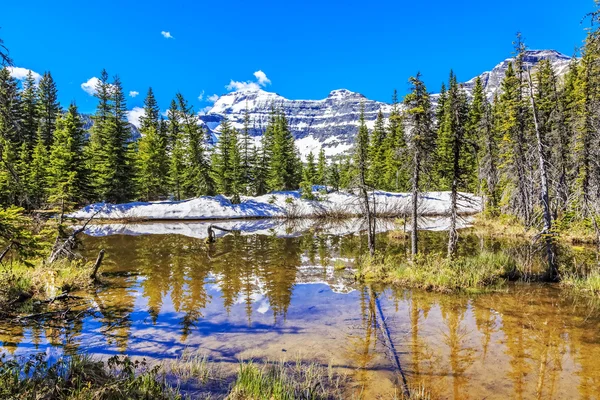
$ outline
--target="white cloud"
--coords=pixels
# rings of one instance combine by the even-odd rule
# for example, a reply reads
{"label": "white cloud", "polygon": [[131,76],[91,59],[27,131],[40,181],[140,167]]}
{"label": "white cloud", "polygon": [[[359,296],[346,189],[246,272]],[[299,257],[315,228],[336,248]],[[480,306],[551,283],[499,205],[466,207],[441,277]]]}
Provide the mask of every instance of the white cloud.
{"label": "white cloud", "polygon": [[134,107],[133,109],[128,111],[127,116],[128,122],[132,124],[138,128],[140,127],[140,119],[144,114],[144,109],[141,107]]}
{"label": "white cloud", "polygon": [[16,67],[8,67],[11,76],[16,79],[20,80],[24,80],[27,76],[30,71],[31,71],[33,77],[35,81],[36,82],[40,82],[39,81],[42,77],[40,74],[32,70],[26,69],[28,68]]}
{"label": "white cloud", "polygon": [[94,95],[96,92],[96,87],[100,82],[100,80],[96,77],[92,77],[87,81],[81,84],[81,88],[87,93],[90,95]]}
{"label": "white cloud", "polygon": [[207,106],[203,108],[198,112],[198,116],[199,114],[200,116],[204,115],[214,107],[211,106]]}
{"label": "white cloud", "polygon": [[130,97],[134,98],[139,95],[139,92],[137,91],[130,91],[129,94]]}
{"label": "white cloud", "polygon": [[209,96],[208,95],[207,100],[212,103],[216,102],[219,98],[219,95],[215,94]]}
{"label": "white cloud", "polygon": [[204,89],[198,97],[198,100],[201,101],[205,98],[204,97],[205,92]]}
{"label": "white cloud", "polygon": [[272,83],[271,82],[270,80],[262,70],[257,70],[259,71],[254,72],[254,75],[258,81],[258,82],[261,86],[265,86]]}
{"label": "white cloud", "polygon": [[164,38],[169,39],[174,39],[174,38],[169,31],[161,31],[161,34]]}
{"label": "white cloud", "polygon": [[229,84],[225,86],[227,90],[232,91],[254,91],[259,90],[263,87],[267,85],[271,84],[271,82],[266,75],[261,69],[253,73],[257,81],[235,81],[231,80]]}

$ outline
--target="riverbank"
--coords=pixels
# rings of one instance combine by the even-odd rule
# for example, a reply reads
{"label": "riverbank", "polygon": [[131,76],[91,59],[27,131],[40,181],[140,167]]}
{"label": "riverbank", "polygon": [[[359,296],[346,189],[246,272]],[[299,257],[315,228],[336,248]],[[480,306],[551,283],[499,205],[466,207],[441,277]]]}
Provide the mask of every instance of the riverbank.
{"label": "riverbank", "polygon": [[[364,215],[361,197],[349,192],[336,192],[314,191],[315,200],[308,200],[301,197],[300,191],[285,191],[254,197],[242,196],[240,204],[234,204],[224,196],[207,196],[181,201],[135,202],[120,204],[95,203],[73,213],[68,216],[77,219],[87,219],[93,217],[97,219],[132,221],[159,220],[215,220],[261,218],[343,218],[358,217]],[[382,217],[408,216],[413,196],[409,193],[398,193],[375,191],[369,196],[375,204],[377,215]],[[435,216],[448,215],[450,207],[450,192],[428,192],[421,195],[419,202],[419,216]],[[462,215],[471,215],[481,211],[481,198],[474,195],[464,193],[458,206],[458,213]]]}
{"label": "riverbank", "polygon": [[[0,357],[0,396],[4,399],[28,399],[49,398],[61,400],[96,399],[134,400],[139,399],[176,400],[187,398],[225,399],[238,400],[248,399],[261,400],[328,400],[352,398],[350,377],[335,372],[331,365],[326,366],[316,363],[307,363],[299,360],[270,362],[241,361],[235,373],[228,372],[204,356],[185,356],[173,361],[165,361],[151,365],[144,361],[134,361],[127,357],[113,356],[105,362],[83,355],[76,355],[60,359],[54,363],[49,363],[45,358],[45,354],[38,354],[27,358],[8,359]],[[424,389],[418,389],[408,396],[400,389],[389,398],[410,400],[431,399]],[[23,374],[24,369],[29,373]]]}

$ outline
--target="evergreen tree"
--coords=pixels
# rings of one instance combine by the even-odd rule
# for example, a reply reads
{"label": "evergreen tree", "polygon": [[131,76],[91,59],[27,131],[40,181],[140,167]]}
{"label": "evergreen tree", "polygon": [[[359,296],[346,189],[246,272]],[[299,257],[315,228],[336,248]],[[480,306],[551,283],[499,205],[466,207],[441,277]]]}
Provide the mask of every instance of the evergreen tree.
{"label": "evergreen tree", "polygon": [[321,149],[319,153],[318,158],[316,169],[315,183],[318,185],[327,185],[327,162],[325,154],[324,149]]}
{"label": "evergreen tree", "polygon": [[252,166],[253,160],[253,150],[251,146],[250,129],[250,118],[248,106],[247,103],[244,116],[244,126],[240,141],[242,165],[242,179],[243,193],[248,194],[250,189],[250,186],[253,180],[253,170]]}
{"label": "evergreen tree", "polygon": [[133,169],[133,161],[131,156],[130,147],[132,141],[130,128],[127,118],[127,112],[124,94],[119,78],[115,77],[112,83],[108,83],[108,75],[104,69],[97,85],[95,95],[98,99],[96,113],[93,118],[94,124],[90,132],[89,163],[92,176],[92,183],[97,199],[109,202],[123,202],[128,200],[132,197]]}
{"label": "evergreen tree", "polygon": [[303,169],[303,178],[301,184],[302,197],[309,199],[313,199],[314,197],[312,193],[314,184],[317,176],[317,171],[314,156],[312,152],[309,152],[306,165]]}
{"label": "evergreen tree", "polygon": [[138,143],[138,151],[136,156],[137,188],[141,197],[146,200],[155,200],[163,197],[168,194],[168,180],[169,164],[167,154],[166,136],[162,134],[162,127],[160,116],[159,108],[153,93],[152,88],[149,88],[144,104],[144,113],[140,118],[140,130],[141,138]]}
{"label": "evergreen tree", "polygon": [[415,77],[411,77],[409,81],[411,85],[411,92],[406,95],[404,102],[406,109],[406,114],[405,122],[408,133],[410,150],[412,154],[412,214],[411,251],[413,258],[418,252],[418,205],[420,192],[423,185],[422,180],[422,175],[426,170],[426,166],[430,160],[435,148],[435,133],[433,125],[433,115],[430,98],[425,85],[421,79],[420,72]]}
{"label": "evergreen tree", "polygon": [[476,77],[472,101],[469,114],[468,130],[474,137],[478,139],[478,176],[481,181],[480,187],[485,198],[485,210],[492,215],[496,215],[499,201],[498,184],[498,139],[494,127],[492,117],[493,113],[492,108],[486,98],[482,81],[480,77]]}
{"label": "evergreen tree", "polygon": [[395,89],[392,98],[392,107],[389,118],[388,127],[388,131],[383,145],[384,149],[384,160],[383,183],[381,188],[386,190],[403,191],[408,190],[409,178],[409,161],[405,137],[404,134],[402,117],[398,105],[397,91]]}
{"label": "evergreen tree", "polygon": [[364,103],[361,103],[361,108],[360,112],[358,133],[356,138],[356,142],[354,150],[354,159],[357,167],[358,177],[358,185],[361,195],[367,224],[368,234],[368,246],[371,257],[375,251],[375,207],[369,200],[368,188],[372,188],[372,182],[370,182],[369,169],[369,153],[370,149],[369,140],[369,132],[365,122],[364,111]]}
{"label": "evergreen tree", "polygon": [[36,87],[35,80],[31,71],[29,71],[23,83],[23,88],[21,96],[22,104],[23,121],[22,122],[23,139],[28,145],[29,150],[32,151],[37,139],[39,117],[38,116],[38,91]]}
{"label": "evergreen tree", "polygon": [[88,191],[87,184],[87,172],[85,168],[84,149],[86,142],[86,133],[76,106],[72,103],[67,112],[57,120],[49,156],[48,169],[49,201],[59,205],[64,209],[69,209],[84,202]]}
{"label": "evergreen tree", "polygon": [[341,181],[340,167],[337,160],[333,160],[328,169],[327,178],[327,182],[328,186],[332,188],[335,191],[339,191],[341,185],[340,181]]}
{"label": "evergreen tree", "polygon": [[524,71],[524,63],[523,59],[525,50],[519,35],[515,43],[516,55],[514,62],[509,62],[504,80],[502,82],[501,89],[502,93],[499,98],[495,116],[496,128],[502,136],[500,151],[501,161],[501,183],[504,189],[505,208],[522,219],[527,226],[531,226],[533,219],[532,185],[534,168],[528,155],[528,150],[531,146],[531,112],[527,98],[523,96],[525,92]]}
{"label": "evergreen tree", "polygon": [[[0,154],[2,161],[0,164],[0,204],[8,206],[13,204],[24,205],[28,205],[22,175],[20,176],[17,171],[17,164],[19,164],[19,155],[22,151],[21,146],[24,141],[20,130],[22,111],[21,99],[17,82],[11,75],[7,67],[0,69]],[[29,151],[25,151],[27,156]]]}
{"label": "evergreen tree", "polygon": [[292,190],[298,188],[300,180],[300,170],[301,164],[291,131],[289,129],[287,118],[281,113],[277,113],[265,133],[267,137],[266,146],[263,151],[270,155],[268,177],[267,183],[270,190]]}
{"label": "evergreen tree", "polygon": [[234,129],[232,128],[227,119],[225,119],[221,124],[221,133],[213,156],[212,165],[217,192],[225,195],[229,195],[233,194],[232,188],[233,178],[233,167],[230,163],[232,159]]}
{"label": "evergreen tree", "polygon": [[191,105],[190,107],[180,92],[176,95],[178,110],[178,114],[181,126],[181,130],[183,137],[184,151],[184,163],[182,192],[185,197],[194,197],[208,195],[213,195],[215,192],[215,184],[211,175],[210,164],[205,148],[205,141],[206,135],[202,128],[198,125],[198,121]]}
{"label": "evergreen tree", "polygon": [[48,151],[44,140],[40,135],[34,148],[31,158],[31,164],[29,168],[29,174],[26,179],[27,185],[27,192],[31,207],[38,209],[44,205],[47,199],[47,181],[48,175],[47,171],[48,163]]}
{"label": "evergreen tree", "polygon": [[451,190],[451,202],[450,209],[451,221],[449,230],[448,253],[449,258],[453,256],[456,250],[458,235],[456,227],[458,215],[457,216],[458,190],[468,190],[474,188],[472,182],[476,169],[474,139],[467,128],[469,112],[465,93],[460,88],[455,74],[451,71],[449,81],[449,88],[445,95],[444,108],[438,115],[442,119],[438,122],[439,126],[437,142],[438,171],[442,188]]}
{"label": "evergreen tree", "polygon": [[385,146],[390,144],[387,140],[387,131],[385,125],[383,112],[379,110],[369,142],[369,180],[375,189],[376,188],[381,189],[385,187],[385,164],[386,148]]}
{"label": "evergreen tree", "polygon": [[45,72],[38,84],[38,100],[37,104],[38,108],[37,112],[39,119],[39,134],[47,148],[51,145],[56,124],[56,120],[61,112],[61,107],[58,101],[58,92],[56,84],[51,75],[50,72]]}

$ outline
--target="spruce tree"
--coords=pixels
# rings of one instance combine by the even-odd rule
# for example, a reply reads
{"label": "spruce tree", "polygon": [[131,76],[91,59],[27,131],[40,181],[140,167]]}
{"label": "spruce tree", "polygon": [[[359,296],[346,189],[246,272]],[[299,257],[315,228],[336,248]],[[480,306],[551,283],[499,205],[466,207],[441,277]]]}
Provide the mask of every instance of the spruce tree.
{"label": "spruce tree", "polygon": [[386,150],[385,146],[392,144],[387,141],[387,131],[385,124],[383,112],[379,110],[369,142],[369,180],[374,188],[381,189],[385,187],[385,160]]}
{"label": "spruce tree", "polygon": [[425,85],[421,79],[420,72],[415,77],[411,77],[409,81],[411,85],[411,92],[405,96],[404,102],[406,109],[406,115],[405,122],[409,140],[409,147],[412,154],[412,213],[411,252],[414,258],[418,252],[418,207],[420,192],[423,185],[422,179],[422,175],[426,170],[426,166],[430,160],[435,148],[436,137],[433,125],[433,115],[430,98]]}
{"label": "spruce tree", "polygon": [[47,178],[48,180],[48,151],[44,140],[40,134],[33,150],[31,158],[31,164],[29,167],[29,175],[26,179],[27,183],[27,192],[31,207],[38,209],[44,205],[47,199],[48,185]]}
{"label": "spruce tree", "polygon": [[474,138],[470,137],[470,132],[467,127],[469,113],[466,95],[459,86],[456,76],[451,70],[449,80],[449,85],[443,107],[443,111],[438,114],[442,119],[438,122],[439,126],[436,149],[437,153],[439,178],[443,188],[451,190],[450,207],[450,214],[451,218],[447,253],[449,258],[453,257],[456,250],[458,235],[456,226],[457,220],[458,194],[459,190],[468,190],[473,188],[471,183],[475,174],[476,165],[474,155],[477,151],[474,147]]}
{"label": "spruce tree", "polygon": [[38,93],[37,112],[39,119],[39,134],[47,148],[51,145],[56,124],[56,120],[61,112],[61,107],[58,101],[58,92],[56,84],[50,72],[45,72],[39,82],[38,87]]}
{"label": "spruce tree", "polygon": [[[0,155],[2,159],[2,163],[0,163],[0,204],[7,206],[14,204],[28,206],[24,184],[22,175],[17,172],[17,164],[19,164],[19,154],[23,152],[21,146],[24,142],[19,128],[21,123],[22,109],[21,99],[17,81],[11,76],[7,67],[0,69]],[[28,151],[24,152],[28,155]]]}
{"label": "spruce tree", "polygon": [[498,138],[494,129],[494,125],[492,117],[493,113],[492,107],[487,100],[481,78],[477,77],[475,83],[472,101],[469,114],[468,129],[470,133],[477,140],[478,148],[478,177],[481,182],[479,186],[485,199],[484,205],[485,211],[491,215],[497,215],[499,201],[498,184]]}
{"label": "spruce tree", "polygon": [[84,150],[86,143],[86,133],[76,106],[72,103],[67,112],[58,118],[50,152],[48,166],[49,201],[65,209],[70,209],[84,202],[88,194],[87,179],[87,171],[85,167]]}
{"label": "spruce tree", "polygon": [[327,162],[324,150],[322,148],[319,152],[317,164],[316,168],[316,172],[315,183],[318,185],[327,185]]}
{"label": "spruce tree", "polygon": [[183,146],[184,163],[182,189],[184,197],[194,197],[215,194],[215,184],[211,174],[209,158],[206,152],[205,145],[206,135],[202,128],[198,125],[198,121],[193,109],[184,98],[180,92],[176,95],[181,131],[183,138]]}
{"label": "spruce tree", "polygon": [[31,152],[36,143],[37,138],[39,118],[38,113],[39,113],[38,106],[38,92],[32,72],[29,71],[23,83],[23,89],[21,94],[23,119],[22,122],[23,139],[27,144]]}
{"label": "spruce tree", "polygon": [[141,138],[138,143],[138,149],[136,157],[137,187],[139,195],[146,200],[156,200],[165,196],[168,194],[168,174],[169,166],[167,154],[166,136],[162,134],[162,127],[158,105],[153,94],[152,88],[149,88],[144,104],[144,113],[140,118],[140,130]]}

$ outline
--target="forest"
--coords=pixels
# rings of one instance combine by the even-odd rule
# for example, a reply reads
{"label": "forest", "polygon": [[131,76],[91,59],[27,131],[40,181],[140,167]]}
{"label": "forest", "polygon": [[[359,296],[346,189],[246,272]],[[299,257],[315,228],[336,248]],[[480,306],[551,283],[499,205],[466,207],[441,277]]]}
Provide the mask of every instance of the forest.
{"label": "forest", "polygon": [[[59,89],[50,72],[45,72],[38,83],[31,72],[22,82],[12,77],[9,68],[13,63],[6,45],[0,40],[0,258],[0,307],[0,318],[18,318],[11,312],[33,296],[54,303],[44,287],[48,275],[65,291],[95,287],[104,249],[90,272],[92,260],[75,257],[76,235],[86,228],[72,230],[64,215],[92,203],[116,204],[134,201],[183,200],[201,196],[223,195],[235,205],[243,201],[242,196],[258,196],[277,191],[299,190],[304,200],[319,201],[319,192],[356,192],[364,202],[368,249],[352,255],[363,264],[355,278],[389,283],[390,270],[413,274],[420,268],[428,277],[404,277],[399,281],[422,288],[443,290],[478,289],[512,278],[517,258],[484,253],[474,260],[461,254],[458,207],[468,192],[482,197],[483,210],[479,218],[488,234],[513,229],[528,232],[541,251],[544,267],[542,280],[577,285],[587,278],[585,291],[600,295],[600,271],[575,279],[563,269],[564,243],[600,246],[600,9],[586,16],[590,24],[584,44],[564,74],[558,75],[547,59],[532,67],[525,58],[527,47],[521,34],[515,35],[513,56],[497,93],[489,98],[481,77],[477,77],[472,93],[466,91],[453,70],[435,97],[419,72],[408,79],[409,91],[402,100],[394,90],[389,116],[380,111],[372,129],[368,129],[363,110],[357,125],[354,147],[349,154],[327,158],[323,150],[302,160],[288,125],[288,115],[273,107],[261,138],[252,137],[249,113],[241,130],[224,121],[216,143],[201,125],[196,110],[180,92],[176,94],[164,116],[151,87],[147,92],[139,128],[134,130],[127,119],[126,99],[121,79],[103,70],[95,89],[97,104],[90,122],[74,103],[65,108],[58,100]],[[378,216],[373,191],[408,192],[412,200],[410,215],[397,215],[404,222],[407,243],[400,257],[389,258],[375,242]],[[450,191],[449,223],[442,252],[433,258],[423,254],[419,228],[419,197],[429,191]],[[441,269],[462,283],[437,284]],[[127,378],[134,387],[139,383],[133,373]],[[291,278],[285,296],[290,296],[295,274]],[[0,363],[0,374],[6,373],[7,364]],[[376,267],[387,268],[385,278]],[[149,390],[159,392],[165,388],[152,386]],[[206,270],[201,283],[211,274]],[[210,255],[203,262],[212,263]],[[466,282],[476,275],[478,280]]]}

